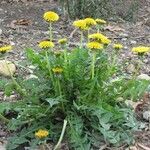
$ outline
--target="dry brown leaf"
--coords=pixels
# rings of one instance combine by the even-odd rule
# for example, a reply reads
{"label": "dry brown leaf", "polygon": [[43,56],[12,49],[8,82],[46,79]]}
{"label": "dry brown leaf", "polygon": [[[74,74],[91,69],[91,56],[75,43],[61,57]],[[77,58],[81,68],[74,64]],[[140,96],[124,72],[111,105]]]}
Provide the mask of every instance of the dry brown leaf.
{"label": "dry brown leaf", "polygon": [[143,144],[139,143],[137,143],[138,146],[144,150],[150,150],[150,147],[144,146]]}
{"label": "dry brown leaf", "polygon": [[137,110],[137,107],[141,106],[142,104],[143,106],[143,101],[135,102],[134,102],[131,100],[126,100],[125,103],[129,106],[133,106],[131,107],[135,110]]}
{"label": "dry brown leaf", "polygon": [[131,146],[130,145],[129,150],[137,150],[139,149],[135,146]]}
{"label": "dry brown leaf", "polygon": [[24,26],[24,27],[28,26],[32,24],[32,21],[28,19],[17,19],[19,20],[14,20],[10,23],[10,27],[14,29],[15,29],[19,27]]}
{"label": "dry brown leaf", "polygon": [[112,32],[118,32],[120,31],[124,32],[126,30],[120,27],[115,25],[116,26],[109,25],[103,28],[106,30],[108,30]]}

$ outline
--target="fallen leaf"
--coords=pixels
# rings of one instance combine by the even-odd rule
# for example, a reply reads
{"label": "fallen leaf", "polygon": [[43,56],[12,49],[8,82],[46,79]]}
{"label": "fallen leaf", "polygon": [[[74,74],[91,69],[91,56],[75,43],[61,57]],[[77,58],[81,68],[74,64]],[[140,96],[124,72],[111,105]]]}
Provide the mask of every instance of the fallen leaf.
{"label": "fallen leaf", "polygon": [[131,146],[130,145],[129,150],[138,150],[136,146]]}
{"label": "fallen leaf", "polygon": [[142,105],[143,107],[143,101],[135,102],[134,102],[131,100],[127,100],[125,101],[126,105],[130,106],[135,110],[139,110],[139,106],[141,108]]}
{"label": "fallen leaf", "polygon": [[106,30],[108,30],[112,32],[118,32],[120,31],[124,32],[126,30],[120,27],[115,25],[116,26],[109,25],[103,28]]}
{"label": "fallen leaf", "polygon": [[26,27],[27,26],[32,25],[32,21],[28,19],[17,19],[19,20],[14,20],[10,23],[10,27],[14,29],[15,29],[22,26],[22,27]]}
{"label": "fallen leaf", "polygon": [[138,146],[144,150],[150,150],[150,148],[143,145],[144,144],[138,143],[137,144]]}

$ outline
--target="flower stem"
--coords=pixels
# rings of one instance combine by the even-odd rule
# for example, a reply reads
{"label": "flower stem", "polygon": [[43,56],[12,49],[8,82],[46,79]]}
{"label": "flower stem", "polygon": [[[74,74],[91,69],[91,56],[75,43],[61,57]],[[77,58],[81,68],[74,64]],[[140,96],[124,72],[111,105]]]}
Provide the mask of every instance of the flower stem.
{"label": "flower stem", "polygon": [[45,55],[47,64],[48,72],[49,70],[50,79],[52,80],[52,84],[56,92],[56,89],[53,76],[52,71],[52,70],[49,60],[48,56],[47,51],[45,51]]}
{"label": "flower stem", "polygon": [[80,48],[82,48],[83,42],[83,31],[81,31],[80,42]]}
{"label": "flower stem", "polygon": [[92,65],[91,69],[92,75],[92,80],[94,78],[95,72],[95,65],[96,57],[96,53],[94,51],[92,58]]}
{"label": "flower stem", "polygon": [[64,58],[66,64],[67,62],[67,51],[65,47],[64,54]]}
{"label": "flower stem", "polygon": [[53,36],[52,31],[52,23],[50,21],[49,28],[50,41],[52,41]]}
{"label": "flower stem", "polygon": [[[60,97],[62,98],[62,94],[60,81],[58,77],[57,79],[58,91]],[[65,111],[65,110],[63,102],[62,103],[62,109],[64,113]]]}
{"label": "flower stem", "polygon": [[61,143],[66,129],[67,124],[67,120],[64,120],[62,131],[59,139],[55,147],[54,146],[54,150],[60,149],[59,148]]}

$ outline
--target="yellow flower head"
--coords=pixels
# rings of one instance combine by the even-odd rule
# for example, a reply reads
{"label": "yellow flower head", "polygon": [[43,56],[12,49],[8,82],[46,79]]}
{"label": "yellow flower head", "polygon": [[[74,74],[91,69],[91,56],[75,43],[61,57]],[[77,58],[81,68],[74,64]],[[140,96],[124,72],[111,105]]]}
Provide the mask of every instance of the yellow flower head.
{"label": "yellow flower head", "polygon": [[39,43],[39,47],[43,49],[49,48],[53,48],[54,47],[54,43],[50,41],[42,41]]}
{"label": "yellow flower head", "polygon": [[111,43],[111,39],[110,41],[107,37],[103,38],[102,37],[101,42],[105,45],[107,45]]}
{"label": "yellow flower head", "polygon": [[84,19],[86,23],[86,26],[89,27],[96,25],[96,21],[92,18],[88,18]]}
{"label": "yellow flower head", "polygon": [[111,42],[107,37],[100,33],[95,33],[90,35],[89,34],[88,38],[98,42],[102,42],[100,43],[105,44],[107,45]]}
{"label": "yellow flower head", "polygon": [[114,43],[113,48],[118,49],[118,50],[123,48],[123,45],[121,44],[115,44]]}
{"label": "yellow flower head", "polygon": [[150,52],[150,47],[140,46],[138,47],[136,47],[132,48],[132,52],[137,52],[135,53],[143,54],[149,52]]}
{"label": "yellow flower head", "polygon": [[45,12],[43,16],[44,20],[46,20],[48,22],[53,22],[58,21],[59,17],[57,13],[50,11],[46,12]]}
{"label": "yellow flower head", "polygon": [[35,137],[39,138],[39,139],[47,137],[49,133],[47,130],[40,129],[35,133]]}
{"label": "yellow flower head", "polygon": [[63,71],[64,70],[60,67],[56,67],[51,70],[56,74],[61,74]]}
{"label": "yellow flower head", "polygon": [[103,49],[103,45],[97,42],[90,42],[88,43],[87,44],[87,48],[92,49]]}
{"label": "yellow flower head", "polygon": [[97,24],[101,25],[102,24],[106,24],[106,21],[102,19],[97,19],[95,20]]}
{"label": "yellow flower head", "polygon": [[0,53],[4,53],[9,52],[12,48],[12,46],[11,45],[8,45],[0,47]]}
{"label": "yellow flower head", "polygon": [[58,40],[58,43],[63,45],[67,43],[67,39],[65,38]]}
{"label": "yellow flower head", "polygon": [[73,22],[73,27],[74,25],[77,29],[78,28],[82,30],[86,30],[87,29],[86,22],[85,20],[78,20]]}

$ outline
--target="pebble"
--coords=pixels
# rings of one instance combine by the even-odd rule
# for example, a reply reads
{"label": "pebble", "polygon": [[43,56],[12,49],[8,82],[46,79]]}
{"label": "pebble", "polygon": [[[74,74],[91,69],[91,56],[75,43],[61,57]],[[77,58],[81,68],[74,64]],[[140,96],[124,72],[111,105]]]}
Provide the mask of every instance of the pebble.
{"label": "pebble", "polygon": [[131,40],[130,43],[132,44],[136,44],[138,43],[134,40]]}
{"label": "pebble", "polygon": [[[3,60],[0,60],[0,73],[1,75],[10,77],[12,73],[12,76],[16,71],[16,67],[12,62]],[[9,68],[9,69],[8,70],[8,68]]]}
{"label": "pebble", "polygon": [[148,121],[150,121],[150,111],[145,111],[143,114],[143,118]]}
{"label": "pebble", "polygon": [[127,38],[122,38],[123,43],[124,42],[127,41]]}
{"label": "pebble", "polygon": [[35,70],[36,68],[36,66],[32,65],[28,66],[29,69]]}
{"label": "pebble", "polygon": [[5,146],[7,145],[0,145],[0,150],[6,150]]}
{"label": "pebble", "polygon": [[36,75],[32,74],[26,77],[27,81],[29,79],[38,79],[38,77]]}
{"label": "pebble", "polygon": [[137,79],[146,80],[150,80],[150,76],[146,74],[142,74],[138,76]]}
{"label": "pebble", "polygon": [[0,36],[2,33],[2,29],[0,29]]}
{"label": "pebble", "polygon": [[130,36],[126,33],[122,33],[118,36],[122,37],[126,37],[126,38]]}
{"label": "pebble", "polygon": [[131,73],[135,71],[135,66],[133,64],[129,64],[127,68],[127,70],[130,74]]}

